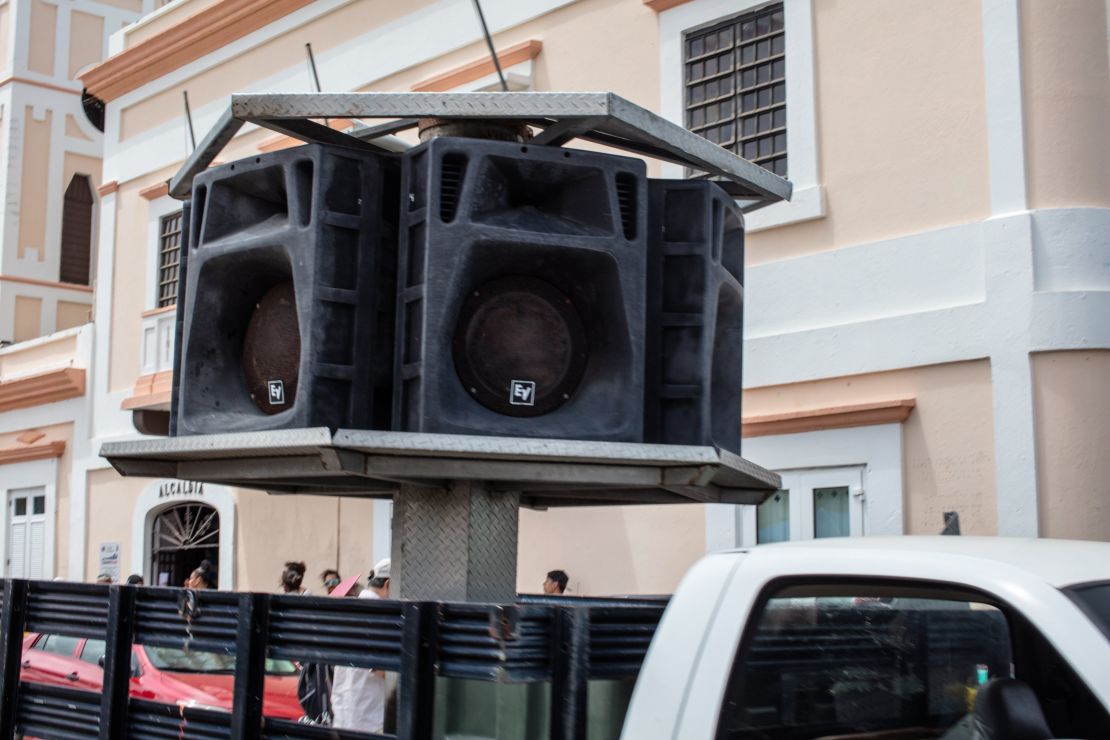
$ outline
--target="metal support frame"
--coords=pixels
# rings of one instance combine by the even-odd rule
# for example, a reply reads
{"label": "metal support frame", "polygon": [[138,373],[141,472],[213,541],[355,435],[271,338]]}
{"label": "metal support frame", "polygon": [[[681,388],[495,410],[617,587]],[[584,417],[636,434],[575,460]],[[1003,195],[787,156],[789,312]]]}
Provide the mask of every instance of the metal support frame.
{"label": "metal support frame", "polygon": [[[267,658],[381,669],[399,673],[396,733],[368,736],[382,739],[431,740],[437,719],[436,682],[445,678],[504,685],[551,682],[551,740],[585,740],[586,681],[593,679],[627,680],[636,675],[666,602],[656,599],[587,599],[556,597],[526,597],[514,604],[463,604],[197,591],[189,617],[179,612],[180,589],[11,580],[3,582],[0,691],[0,736],[56,737],[64,727],[68,737],[152,737],[275,738],[309,740],[355,737],[356,733],[261,716],[262,681]],[[128,695],[132,643],[235,655],[233,712],[160,703]],[[107,641],[104,692],[20,681],[23,630]]]}
{"label": "metal support frame", "polygon": [[454,481],[446,488],[432,488],[403,484],[394,498],[392,570],[392,596],[399,599],[476,602],[511,603],[516,599],[516,577],[519,494],[511,491],[497,491],[477,481]]}
{"label": "metal support frame", "polygon": [[237,666],[241,662],[244,667],[236,670],[233,689],[232,737],[242,740],[257,740],[262,737],[263,726],[262,715],[266,657],[270,618],[269,602],[264,594],[247,593],[238,595],[239,620],[235,654]]}
{"label": "metal support frame", "polygon": [[127,700],[130,688],[136,590],[129,586],[117,586],[110,589],[108,605],[108,619],[106,633],[99,733],[100,740],[110,740],[127,736]]}
{"label": "metal support frame", "polygon": [[7,738],[14,737],[18,715],[22,646],[27,613],[27,582],[9,580],[4,583],[3,594],[3,613],[0,619],[0,692],[0,737]]}
{"label": "metal support frame", "polygon": [[706,502],[756,505],[781,485],[779,476],[731,453],[711,447],[544,439],[491,437],[319,428],[151,439],[104,444],[101,452],[123,476],[170,477],[266,490],[272,492],[391,498],[404,484],[445,490],[456,481],[480,481],[496,490],[519,491],[521,505],[536,508],[571,506]]}
{"label": "metal support frame", "polygon": [[553,674],[551,708],[551,738],[559,740],[585,740],[587,728],[587,706],[589,645],[590,627],[588,612],[567,607],[561,607],[555,610],[554,629]]}
{"label": "metal support frame", "polygon": [[[790,198],[792,187],[790,182],[654,113],[609,92],[506,92],[498,93],[286,93],[233,95],[230,107],[168,184],[171,196],[186,200],[191,194],[193,177],[207,168],[244,123],[252,123],[305,141],[397,152],[397,141],[377,139],[416,127],[421,118],[512,120],[522,122],[539,131],[533,141],[538,145],[562,146],[576,138],[657,159],[672,162],[719,179],[721,185],[735,197],[744,199],[748,211]],[[363,119],[394,119],[378,125],[356,127],[344,134],[312,120],[334,118]]]}
{"label": "metal support frame", "polygon": [[435,698],[435,648],[438,642],[438,626],[433,612],[408,603],[403,610],[404,623],[401,642],[402,664],[408,669],[401,672],[398,683],[398,704],[397,737],[402,738],[423,738],[432,736]]}

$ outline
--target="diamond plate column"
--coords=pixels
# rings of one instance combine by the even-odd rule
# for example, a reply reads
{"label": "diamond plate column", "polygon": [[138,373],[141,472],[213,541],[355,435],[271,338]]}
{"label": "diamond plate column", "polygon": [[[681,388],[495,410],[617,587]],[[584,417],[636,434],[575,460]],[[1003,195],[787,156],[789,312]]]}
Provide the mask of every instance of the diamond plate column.
{"label": "diamond plate column", "polygon": [[516,602],[516,575],[519,507],[519,492],[492,491],[481,482],[457,481],[445,489],[403,484],[394,498],[391,591],[393,599],[511,603]]}

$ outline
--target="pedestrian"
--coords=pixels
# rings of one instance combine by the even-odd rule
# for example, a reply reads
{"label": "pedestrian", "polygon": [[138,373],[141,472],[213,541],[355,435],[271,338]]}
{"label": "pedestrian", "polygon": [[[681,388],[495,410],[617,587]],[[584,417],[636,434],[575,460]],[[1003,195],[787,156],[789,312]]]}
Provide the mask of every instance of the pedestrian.
{"label": "pedestrian", "polygon": [[326,569],[321,573],[320,577],[324,588],[329,595],[333,592],[336,587],[341,583],[342,579],[338,571],[334,569]]}
{"label": "pedestrian", "polygon": [[183,584],[185,588],[193,590],[199,590],[210,589],[214,587],[216,579],[216,574],[212,564],[209,560],[205,559],[192,572]]}
{"label": "pedestrian", "polygon": [[142,575],[138,574],[133,574],[128,577],[126,581],[126,585],[136,586],[140,586],[144,585],[144,580]]}
{"label": "pedestrian", "polygon": [[111,575],[107,573],[102,573],[98,575],[96,582],[97,584],[106,585],[110,585],[113,581]]}
{"label": "pedestrian", "polygon": [[[334,669],[331,698],[333,718],[332,727],[372,733],[383,732],[386,697],[385,673],[381,670],[339,666]],[[368,587],[357,596],[361,599],[388,599],[390,595],[391,560],[386,558],[375,565],[368,578]]]}
{"label": "pedestrian", "polygon": [[544,595],[562,595],[566,590],[569,578],[566,572],[562,570],[553,570],[548,572],[545,580],[542,585]]}
{"label": "pedestrian", "polygon": [[306,566],[304,562],[286,562],[280,580],[279,584],[285,594],[297,594],[301,595],[309,593],[303,586],[303,580],[306,570]]}

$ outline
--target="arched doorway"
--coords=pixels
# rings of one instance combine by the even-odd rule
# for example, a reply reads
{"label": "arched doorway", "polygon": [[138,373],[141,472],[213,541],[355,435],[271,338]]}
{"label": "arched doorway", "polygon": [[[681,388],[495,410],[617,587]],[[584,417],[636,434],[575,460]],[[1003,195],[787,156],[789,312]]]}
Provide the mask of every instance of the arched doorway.
{"label": "arched doorway", "polygon": [[[163,509],[153,519],[151,534],[151,576],[153,585],[170,586],[181,586],[189,574],[204,560],[210,561],[214,572],[219,574],[220,538],[220,518],[216,508],[202,503],[182,503]],[[218,587],[218,583],[214,583],[213,588]]]}

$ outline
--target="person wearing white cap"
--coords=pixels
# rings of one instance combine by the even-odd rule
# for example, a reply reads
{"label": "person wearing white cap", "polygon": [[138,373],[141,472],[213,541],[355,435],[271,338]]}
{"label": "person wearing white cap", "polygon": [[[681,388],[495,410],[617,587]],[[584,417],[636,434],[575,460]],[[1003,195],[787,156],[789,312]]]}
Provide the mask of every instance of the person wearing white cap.
{"label": "person wearing white cap", "polygon": [[[385,674],[381,670],[337,666],[334,671],[331,698],[333,727],[380,734],[383,730],[386,696]],[[387,558],[376,564],[370,574],[368,587],[359,594],[358,598],[371,599],[389,599],[390,593],[391,561]]]}

